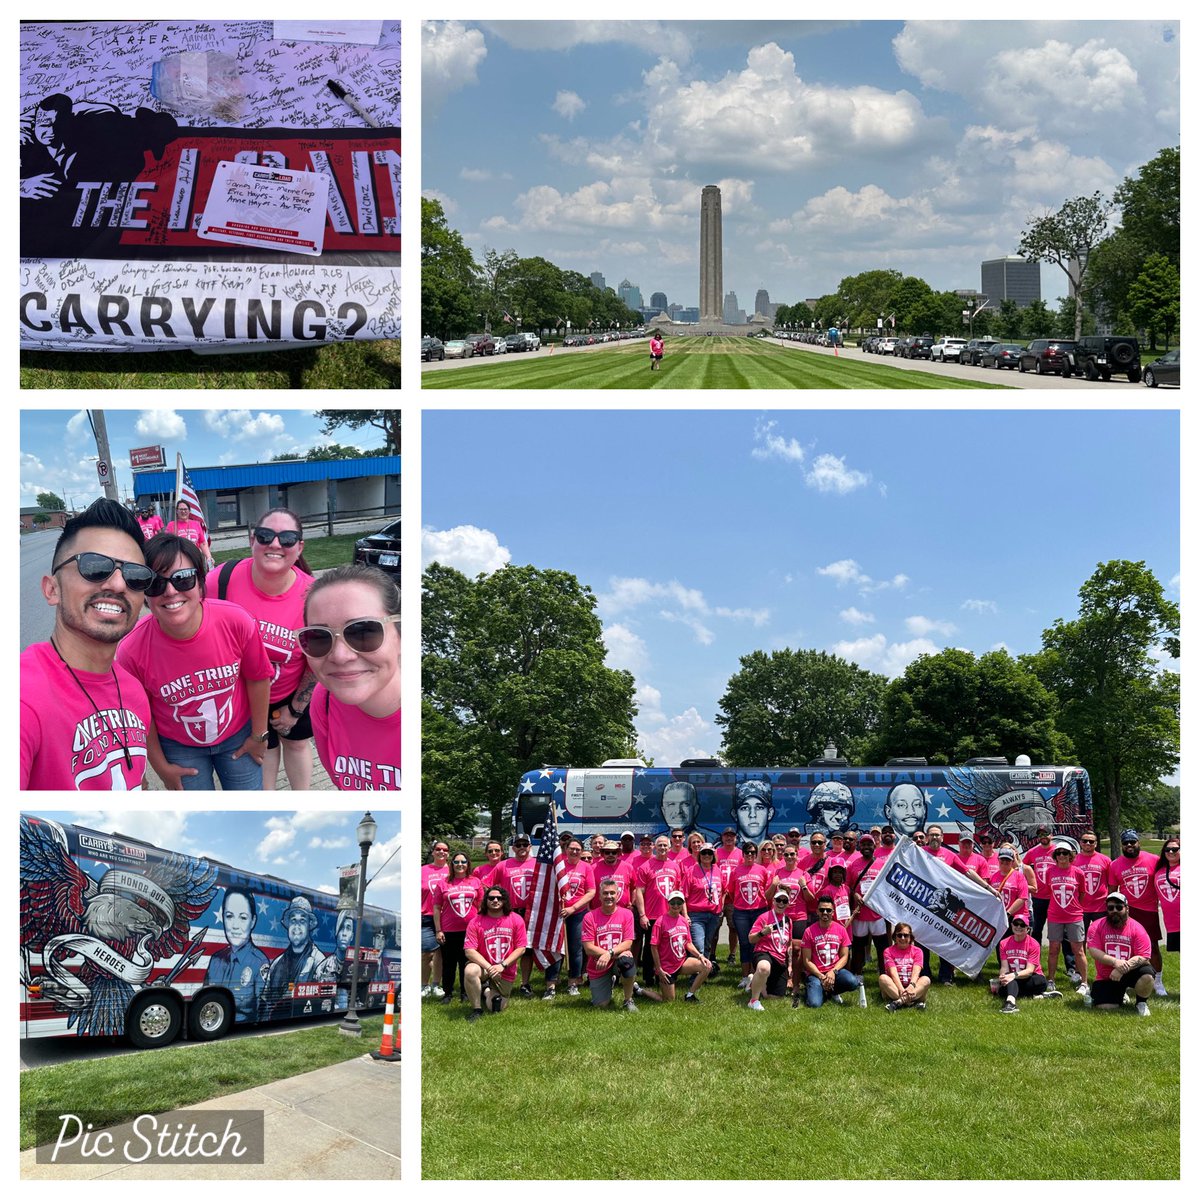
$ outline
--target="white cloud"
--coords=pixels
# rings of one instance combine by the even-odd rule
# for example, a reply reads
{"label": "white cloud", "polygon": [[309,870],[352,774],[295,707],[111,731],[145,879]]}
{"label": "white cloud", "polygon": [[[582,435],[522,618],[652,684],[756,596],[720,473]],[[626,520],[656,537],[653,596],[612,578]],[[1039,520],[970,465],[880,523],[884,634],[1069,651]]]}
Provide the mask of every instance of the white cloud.
{"label": "white cloud", "polygon": [[933,632],[947,637],[956,632],[956,627],[950,622],[931,619],[921,615],[913,615],[905,619],[905,625],[909,632],[919,637],[925,637]]}
{"label": "white cloud", "polygon": [[192,840],[188,832],[188,819],[186,813],[165,808],[152,810],[118,808],[73,812],[72,820],[87,827],[106,832],[118,831],[122,834],[143,840],[159,846],[170,846],[182,850],[191,850]]}
{"label": "white cloud", "polygon": [[921,638],[901,643],[891,643],[882,632],[871,637],[833,643],[832,653],[855,663],[865,669],[881,673],[894,678],[903,672],[906,666],[922,654],[936,654],[940,648],[927,639]]}
{"label": "white cloud", "polygon": [[697,617],[684,613],[677,613],[666,610],[660,610],[658,615],[665,620],[682,624],[691,630],[697,642],[702,645],[711,645],[715,639],[713,632]]}
{"label": "white cloud", "polygon": [[501,38],[515,48],[529,50],[568,50],[576,46],[612,43],[623,43],[639,48],[686,58],[691,53],[691,42],[685,30],[668,23],[653,21],[593,20],[589,21],[525,21],[491,21],[483,23],[489,32]]}
{"label": "white cloud", "polygon": [[776,428],[776,421],[759,421],[756,425],[754,433],[755,445],[751,451],[751,456],[757,459],[766,460],[777,458],[802,465],[806,458],[806,452],[801,444],[794,438],[786,438],[772,431]]}
{"label": "white cloud", "polygon": [[998,606],[996,602],[992,600],[980,599],[966,599],[961,606],[962,609],[980,614],[987,614],[994,615],[998,613]]}
{"label": "white cloud", "polygon": [[839,614],[840,619],[848,623],[857,625],[875,623],[875,618],[873,614],[860,611],[856,607],[852,606],[843,610]]}
{"label": "white cloud", "polygon": [[421,197],[439,202],[445,216],[449,217],[455,213],[458,206],[456,201],[445,193],[433,188],[422,189]]}
{"label": "white cloud", "polygon": [[185,438],[187,434],[186,423],[181,415],[170,409],[162,410],[143,410],[139,415],[135,424],[135,431],[139,436],[169,440],[179,440]]}
{"label": "white cloud", "polygon": [[602,636],[606,647],[606,665],[611,668],[628,670],[636,675],[645,668],[650,658],[645,641],[637,634],[623,624],[615,623],[604,627]]}
{"label": "white cloud", "polygon": [[805,476],[805,483],[821,492],[835,492],[841,495],[847,494],[867,484],[870,480],[870,475],[847,467],[844,458],[829,454],[821,454],[814,461],[810,469]]}
{"label": "white cloud", "polygon": [[211,431],[227,439],[238,441],[273,439],[284,434],[285,428],[283,417],[277,413],[260,412],[256,414],[248,410],[207,410],[204,419],[206,427]]}
{"label": "white cloud", "polygon": [[655,759],[656,765],[674,765],[689,757],[712,757],[716,755],[721,740],[719,731],[701,715],[693,705],[675,716],[667,717],[659,712],[657,721],[646,722],[640,713],[637,724],[639,746]]}
{"label": "white cloud", "polygon": [[421,81],[422,103],[427,110],[436,110],[450,94],[466,86],[478,82],[477,70],[488,54],[483,33],[477,29],[468,29],[459,21],[427,21],[422,23],[422,72]]}
{"label": "white cloud", "polygon": [[339,837],[323,838],[315,836],[308,841],[308,849],[336,849],[349,847],[354,845],[353,839],[346,837]]}
{"label": "white cloud", "polygon": [[435,561],[454,568],[472,577],[479,574],[489,574],[502,568],[512,559],[510,551],[501,545],[493,532],[473,525],[462,525],[444,530],[422,529],[422,569]]}
{"label": "white cloud", "polygon": [[265,837],[261,840],[256,849],[257,856],[264,861],[274,863],[287,861],[286,851],[292,848],[296,838],[296,830],[280,823],[270,828]]}
{"label": "white cloud", "polygon": [[863,595],[889,589],[904,589],[910,581],[909,577],[902,573],[897,573],[889,580],[876,580],[864,572],[855,559],[843,559],[816,569],[818,575],[833,579],[839,587],[855,585]]}
{"label": "white cloud", "polygon": [[699,590],[685,586],[676,580],[660,583],[639,577],[612,577],[609,581],[609,590],[597,595],[597,610],[607,618],[653,604],[658,605],[657,615],[661,619],[690,628],[698,644],[711,645],[716,638],[706,619],[716,618],[735,621],[748,621],[757,627],[765,625],[770,617],[770,609],[763,608],[712,606]]}
{"label": "white cloud", "polygon": [[551,106],[552,110],[565,120],[572,121],[586,108],[586,103],[577,93],[567,90],[561,90],[556,93],[555,98]]}

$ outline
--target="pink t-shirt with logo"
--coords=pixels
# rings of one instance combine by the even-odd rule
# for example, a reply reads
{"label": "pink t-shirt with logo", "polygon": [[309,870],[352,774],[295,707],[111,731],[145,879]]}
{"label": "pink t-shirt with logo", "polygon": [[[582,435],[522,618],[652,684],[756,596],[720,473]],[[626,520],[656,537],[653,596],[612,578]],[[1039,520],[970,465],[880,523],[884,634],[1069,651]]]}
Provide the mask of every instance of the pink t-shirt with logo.
{"label": "pink t-shirt with logo", "polygon": [[[314,581],[311,576],[295,568],[295,580],[290,588],[280,595],[271,595],[260,590],[252,580],[252,560],[246,559],[236,563],[229,577],[226,599],[241,606],[257,621],[265,650],[274,672],[270,695],[273,704],[290,696],[295,690],[306,668],[306,660],[298,645],[294,631],[304,625],[303,613],[305,594]],[[217,597],[222,566],[207,574],[206,587],[209,596]]]}
{"label": "pink t-shirt with logo", "polygon": [[887,974],[890,968],[895,968],[902,985],[906,985],[919,976],[924,960],[924,953],[920,947],[911,942],[906,949],[894,944],[887,946],[883,952],[883,973]]}
{"label": "pink t-shirt with logo", "polygon": [[257,623],[238,604],[207,598],[203,603],[200,627],[190,638],[177,639],[164,634],[151,616],[140,621],[118,647],[116,661],[140,679],[150,699],[151,711],[158,737],[187,745],[213,746],[235,734],[251,720],[246,682],[270,678],[273,673],[259,636]]}
{"label": "pink t-shirt with logo", "polygon": [[789,904],[786,912],[790,920],[804,919],[807,913],[804,886],[810,886],[810,878],[804,870],[798,867],[789,871],[785,869],[777,873],[774,881],[779,888],[786,889],[789,896]]}
{"label": "pink t-shirt with logo", "polygon": [[575,904],[588,892],[594,889],[593,865],[580,861],[576,867],[566,866],[560,878],[560,898],[563,908]]}
{"label": "pink t-shirt with logo", "polygon": [[1161,868],[1154,874],[1154,883],[1159,905],[1161,906],[1165,931],[1169,933],[1180,932],[1180,866],[1172,868]]}
{"label": "pink t-shirt with logo", "polygon": [[1096,852],[1089,854],[1085,852],[1076,856],[1073,865],[1084,877],[1084,887],[1082,899],[1082,908],[1085,913],[1105,912],[1105,901],[1108,890],[1108,872],[1111,861],[1106,855]]}
{"label": "pink t-shirt with logo", "polygon": [[651,935],[651,943],[658,947],[660,965],[663,972],[669,975],[674,973],[687,958],[687,944],[691,940],[690,923],[686,917],[681,914],[676,917],[666,916],[657,920]]}
{"label": "pink t-shirt with logo", "polygon": [[[634,936],[634,919],[630,908],[617,907],[611,915],[605,915],[601,909],[591,909],[584,916],[581,928],[581,940],[583,944],[593,943],[603,951],[610,952],[623,942],[631,942]],[[597,967],[597,957],[588,956],[586,967],[588,976],[595,979],[605,973]]]}
{"label": "pink t-shirt with logo", "polygon": [[[75,680],[50,643],[36,643],[26,648],[20,656],[20,788],[30,790],[103,790],[132,791],[140,788],[147,761],[147,733],[151,715],[150,703],[141,682],[120,664],[104,674],[75,670]],[[126,766],[124,745],[128,748],[130,764]]]}
{"label": "pink t-shirt with logo", "polygon": [[[859,853],[848,867],[848,882],[852,892],[862,896],[866,894],[871,884],[884,868],[890,855],[877,852],[869,863]],[[864,905],[859,910],[856,919],[865,922],[879,920],[881,915]]]}
{"label": "pink t-shirt with logo", "polygon": [[[464,946],[465,950],[475,950],[493,965],[498,965],[511,955],[518,947],[523,948],[527,946],[527,932],[524,920],[518,913],[512,912],[506,916],[495,917],[479,914],[472,917],[467,925]],[[513,961],[502,973],[502,978],[510,981],[515,979],[520,958]]]}
{"label": "pink t-shirt with logo", "polygon": [[401,710],[384,717],[372,717],[357,706],[344,704],[319,684],[315,686],[309,710],[319,759],[338,790],[355,791],[399,791],[401,787]]}
{"label": "pink t-shirt with logo", "polygon": [[599,862],[591,863],[595,888],[595,893],[590,905],[591,910],[598,910],[601,906],[601,888],[604,883],[611,882],[618,887],[617,905],[621,908],[632,909],[633,901],[633,883],[635,870],[628,861],[618,861],[611,869],[602,857]]}
{"label": "pink t-shirt with logo", "polygon": [[1083,875],[1073,866],[1061,867],[1056,865],[1050,867],[1046,874],[1046,884],[1050,897],[1047,919],[1053,922],[1063,923],[1082,922],[1083,918],[1082,897],[1085,883]]}
{"label": "pink t-shirt with logo", "polygon": [[524,912],[532,893],[534,876],[536,871],[536,858],[531,852],[523,862],[515,857],[503,860],[496,868],[486,886],[502,886],[509,894],[511,908],[517,912]]}
{"label": "pink t-shirt with logo", "polygon": [[968,870],[973,870],[982,878],[987,879],[988,860],[978,853],[972,853],[964,857],[960,852],[955,852],[949,861],[950,865],[956,870],[965,875]]}
{"label": "pink t-shirt with logo", "polygon": [[[998,871],[994,873],[990,881],[1001,893],[1001,900],[1010,916],[1019,914],[1024,916],[1028,922],[1032,922],[1032,911],[1028,883],[1019,865],[1014,865],[1014,869],[1003,879]],[[1012,906],[1020,899],[1024,899],[1024,905],[1013,913]]]}
{"label": "pink t-shirt with logo", "polygon": [[153,515],[144,521],[140,516],[137,518],[144,540],[148,541],[159,532],[163,531],[164,526],[161,517]]}
{"label": "pink t-shirt with logo", "polygon": [[662,860],[652,859],[641,868],[638,878],[638,886],[644,890],[643,907],[644,915],[651,920],[659,920],[668,914],[667,896],[674,890],[686,891],[682,886],[683,877],[680,865],[671,859]]}
{"label": "pink t-shirt with logo", "polygon": [[810,949],[810,961],[823,972],[830,970],[838,960],[844,947],[850,947],[851,940],[845,928],[838,921],[833,921],[827,929],[822,929],[818,922],[808,926],[802,938],[802,946]]}
{"label": "pink t-shirt with logo", "polygon": [[1046,873],[1054,864],[1053,855],[1053,844],[1044,846],[1039,842],[1029,849],[1024,856],[1024,863],[1033,868],[1037,881],[1034,897],[1040,899],[1049,899],[1049,893],[1045,883]]}
{"label": "pink t-shirt with logo", "polygon": [[433,864],[426,864],[421,867],[421,916],[432,916],[436,890],[440,882],[444,881],[448,878],[449,870],[448,864],[440,867]]}
{"label": "pink t-shirt with logo", "polygon": [[723,844],[715,848],[716,861],[722,872],[726,887],[726,892],[728,893],[733,872],[738,865],[742,863],[744,857],[740,848],[736,846],[726,849]]}
{"label": "pink t-shirt with logo", "polygon": [[698,864],[694,864],[685,876],[685,891],[688,913],[720,911],[723,905],[725,889],[721,871],[715,864],[707,870]]}
{"label": "pink t-shirt with logo", "polygon": [[1132,860],[1122,853],[1113,857],[1109,871],[1110,890],[1117,889],[1125,895],[1130,909],[1150,912],[1155,910],[1157,903],[1153,888],[1153,874],[1157,865],[1157,856],[1147,851],[1141,851]]}
{"label": "pink t-shirt with logo", "polygon": [[[1127,917],[1124,927],[1119,931],[1113,928],[1106,917],[1094,921],[1089,928],[1087,936],[1087,946],[1096,948],[1105,954],[1113,956],[1120,962],[1133,957],[1149,958],[1151,951],[1150,939],[1144,927],[1133,918]],[[1111,975],[1113,967],[1096,961],[1096,980],[1107,980]]]}
{"label": "pink t-shirt with logo", "polygon": [[[773,910],[762,914],[754,921],[749,932],[754,952],[767,952],[778,962],[785,965],[788,961],[791,947],[791,918],[777,918]],[[754,943],[753,935],[766,931],[766,936]]]}
{"label": "pink t-shirt with logo", "polygon": [[733,905],[735,909],[746,910],[760,909],[766,906],[766,889],[769,884],[769,876],[767,870],[757,864],[751,864],[743,862],[734,871],[730,886],[730,891],[733,897]]}
{"label": "pink t-shirt with logo", "polygon": [[804,871],[806,878],[806,885],[812,896],[805,899],[805,914],[809,917],[815,916],[816,905],[820,895],[828,886],[828,872],[834,866],[843,864],[834,861],[833,856],[827,856],[817,864],[812,860],[805,864]]}
{"label": "pink t-shirt with logo", "polygon": [[476,876],[468,876],[452,881],[440,879],[435,886],[434,905],[440,909],[439,916],[442,932],[463,932],[472,916],[478,913],[484,893],[484,886]]}
{"label": "pink t-shirt with logo", "polygon": [[166,526],[166,532],[175,534],[181,538],[188,540],[196,544],[207,542],[204,526],[198,521],[194,520],[188,520],[183,522],[173,521]]}
{"label": "pink t-shirt with logo", "polygon": [[1021,973],[1032,963],[1034,967],[1034,974],[1039,975],[1043,974],[1041,963],[1041,945],[1028,933],[1019,939],[1014,936],[1009,936],[1001,940],[998,950],[1004,973]]}

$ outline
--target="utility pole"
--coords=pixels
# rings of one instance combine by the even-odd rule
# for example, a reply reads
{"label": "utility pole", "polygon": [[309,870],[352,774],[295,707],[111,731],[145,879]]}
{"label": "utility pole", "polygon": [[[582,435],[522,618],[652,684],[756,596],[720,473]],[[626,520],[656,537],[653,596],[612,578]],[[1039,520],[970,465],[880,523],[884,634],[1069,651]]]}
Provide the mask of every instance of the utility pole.
{"label": "utility pole", "polygon": [[89,416],[96,442],[99,459],[98,470],[99,476],[106,498],[119,503],[119,495],[114,475],[113,465],[110,453],[105,418],[104,410],[89,410]]}

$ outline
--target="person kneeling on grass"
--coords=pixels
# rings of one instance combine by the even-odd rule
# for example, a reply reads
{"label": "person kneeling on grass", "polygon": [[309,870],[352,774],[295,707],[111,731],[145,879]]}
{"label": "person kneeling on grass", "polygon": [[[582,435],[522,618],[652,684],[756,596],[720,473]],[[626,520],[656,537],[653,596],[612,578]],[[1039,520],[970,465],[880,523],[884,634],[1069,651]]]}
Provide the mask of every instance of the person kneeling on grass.
{"label": "person kneeling on grass", "polygon": [[[672,1001],[675,997],[675,984],[681,976],[693,976],[692,982],[685,995],[685,1002],[699,1003],[698,991],[711,973],[712,963],[692,941],[690,922],[685,912],[685,896],[680,890],[668,895],[668,915],[656,921],[651,937],[651,949],[663,1001]],[[655,998],[646,988],[641,993]]]}
{"label": "person kneeling on grass", "polygon": [[756,919],[749,933],[749,940],[753,947],[753,973],[751,977],[749,1008],[754,1011],[764,1011],[761,999],[764,993],[778,997],[786,996],[788,961],[796,925],[788,911],[791,904],[791,894],[785,887],[775,892],[771,910],[763,913]]}
{"label": "person kneeling on grass", "polygon": [[586,965],[591,1003],[595,1007],[607,1007],[611,999],[614,978],[620,978],[624,994],[623,1009],[629,1012],[638,1011],[632,997],[636,976],[636,964],[631,952],[634,934],[634,924],[632,910],[618,905],[619,885],[608,881],[600,886],[600,908],[589,910],[584,916],[581,931],[583,952],[587,957]]}
{"label": "person kneeling on grass", "polygon": [[903,1007],[915,1007],[923,1010],[926,1006],[926,998],[932,982],[930,976],[921,974],[925,951],[915,944],[911,925],[901,922],[894,927],[891,945],[884,950],[880,967],[879,986],[887,1011],[894,1012]]}
{"label": "person kneeling on grass", "polygon": [[1042,972],[1040,944],[1030,935],[1028,920],[1024,912],[1018,912],[1011,917],[1012,934],[999,942],[998,953],[1001,964],[1001,971],[997,979],[997,994],[1003,998],[1002,1015],[1018,1013],[1017,996],[1039,997],[1047,992],[1048,982]]}
{"label": "person kneeling on grass", "polygon": [[505,1008],[517,973],[517,965],[526,951],[527,931],[523,917],[512,911],[507,890],[499,886],[488,886],[484,898],[484,910],[468,922],[464,943],[467,964],[464,975],[466,992],[471,1008],[466,1020],[473,1022],[479,1019],[486,1004],[489,1011],[498,1013]]}
{"label": "person kneeling on grass", "polygon": [[[823,893],[817,902],[817,922],[807,927],[801,940],[802,968],[805,978],[805,1002],[808,1007],[821,1007],[827,997],[841,1003],[840,994],[861,987],[862,979],[845,968],[850,954],[851,939],[844,926],[834,920],[834,901],[831,895]],[[798,1005],[799,995],[793,999],[793,1008]]]}
{"label": "person kneeling on grass", "polygon": [[1096,963],[1096,978],[1091,991],[1092,1007],[1098,1009],[1115,1009],[1121,1004],[1127,991],[1132,991],[1136,999],[1136,1009],[1139,1016],[1150,1016],[1146,1000],[1154,990],[1155,974],[1150,958],[1151,948],[1150,939],[1145,929],[1129,915],[1127,901],[1123,893],[1114,890],[1106,897],[1106,914],[1104,919],[1093,922],[1087,934],[1087,951]]}

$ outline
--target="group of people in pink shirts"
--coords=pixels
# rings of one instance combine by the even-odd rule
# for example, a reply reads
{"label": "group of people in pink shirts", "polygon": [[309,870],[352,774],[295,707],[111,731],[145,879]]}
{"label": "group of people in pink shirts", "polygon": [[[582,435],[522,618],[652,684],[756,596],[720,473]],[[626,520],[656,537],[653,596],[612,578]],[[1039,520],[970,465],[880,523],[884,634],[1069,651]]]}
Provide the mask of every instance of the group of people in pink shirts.
{"label": "group of people in pink shirts", "polygon": [[[891,925],[862,901],[899,839],[886,825],[856,835],[815,831],[804,844],[797,829],[778,841],[737,843],[737,830],[726,828],[717,846],[681,828],[661,835],[595,835],[587,845],[567,832],[560,837],[566,866],[560,901],[567,932],[568,993],[575,996],[586,982],[593,1006],[608,1006],[619,983],[621,1007],[635,1013],[638,1000],[671,1001],[681,985],[685,1003],[700,1003],[702,987],[720,973],[719,936],[724,920],[731,926],[728,968],[740,963],[740,981],[752,1011],[763,1011],[763,999],[791,995],[793,1006],[818,1007],[855,990],[865,1006],[864,964],[874,948],[880,996],[888,1011],[925,1007],[933,979],[930,958],[907,923]],[[1098,853],[1095,833],[1056,841],[1044,826],[1029,851],[963,830],[955,848],[945,845],[943,828],[931,824],[912,836],[926,851],[999,896],[1011,923],[997,949],[998,975],[993,986],[1005,1014],[1017,1012],[1019,997],[1062,996],[1054,984],[1060,954],[1084,1001],[1099,1010],[1133,1002],[1144,1016],[1151,992],[1163,995],[1159,939],[1165,930],[1167,951],[1179,951],[1179,838],[1168,838],[1159,857],[1141,850],[1136,830],[1125,830],[1115,859]],[[520,974],[519,995],[532,999],[533,957],[524,945],[526,912],[535,865],[529,838],[518,835],[508,859],[500,842],[488,842],[485,861],[473,868],[466,854],[435,842],[433,861],[422,869],[423,993],[452,1003],[456,972],[472,1018],[504,1008]],[[556,997],[561,963],[547,967],[544,1000]],[[953,985],[954,965],[941,961],[937,979]],[[1042,933],[1049,943],[1047,968],[1042,970]]]}

